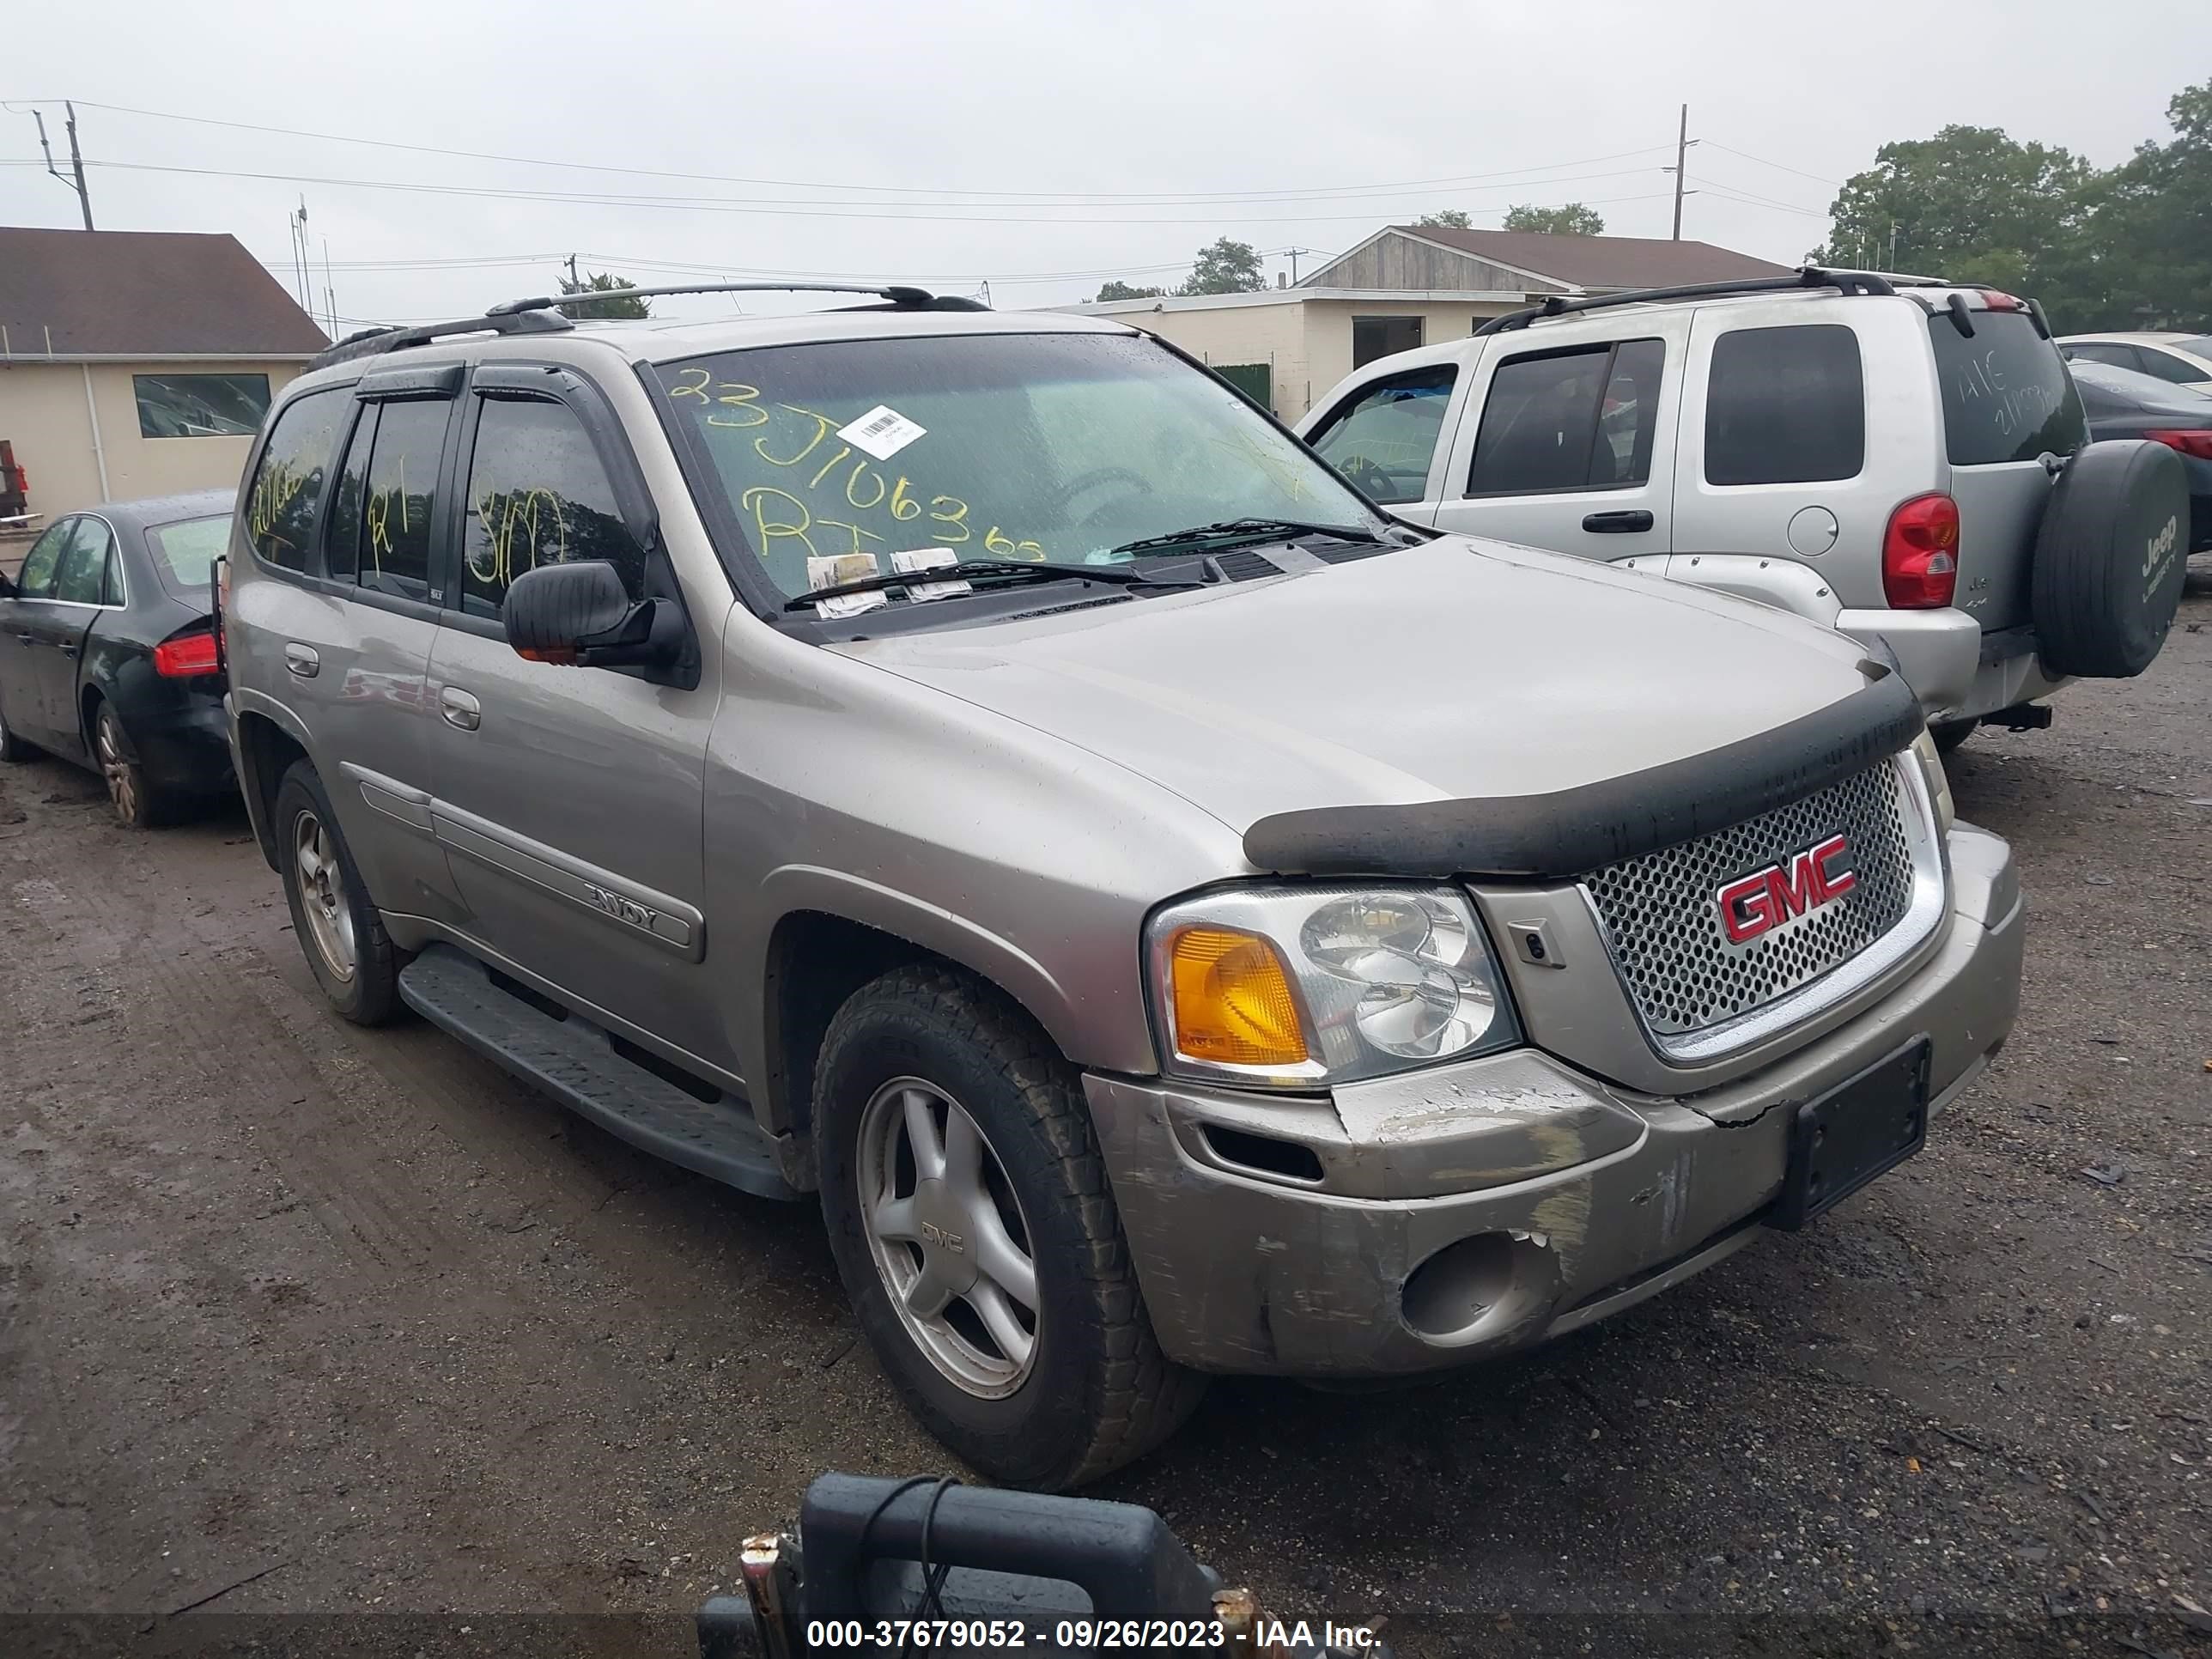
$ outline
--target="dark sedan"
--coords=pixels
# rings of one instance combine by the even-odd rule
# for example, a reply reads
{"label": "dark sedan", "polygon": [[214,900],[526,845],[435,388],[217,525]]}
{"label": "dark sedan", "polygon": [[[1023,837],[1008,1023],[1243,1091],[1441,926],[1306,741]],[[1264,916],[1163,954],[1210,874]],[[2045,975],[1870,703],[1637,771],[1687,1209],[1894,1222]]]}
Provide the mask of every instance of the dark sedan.
{"label": "dark sedan", "polygon": [[234,788],[222,703],[223,681],[211,619],[210,567],[227,544],[234,494],[223,489],[103,506],[60,519],[33,544],[13,582],[0,575],[0,761],[14,761],[40,749],[101,773],[118,819],[136,829],[169,820]]}
{"label": "dark sedan", "polygon": [[2076,358],[2067,365],[2081,394],[2093,440],[2149,439],[2177,450],[2183,459],[2191,497],[2191,553],[2212,550],[2212,397],[2142,373]]}

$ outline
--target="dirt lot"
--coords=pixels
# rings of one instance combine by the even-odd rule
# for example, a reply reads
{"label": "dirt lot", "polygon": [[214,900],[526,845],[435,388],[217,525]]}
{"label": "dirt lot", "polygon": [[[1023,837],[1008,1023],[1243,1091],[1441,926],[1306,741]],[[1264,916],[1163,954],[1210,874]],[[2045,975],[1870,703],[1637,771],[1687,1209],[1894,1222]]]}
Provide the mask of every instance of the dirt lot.
{"label": "dirt lot", "polygon": [[[241,815],[146,836],[115,828],[90,776],[43,761],[0,775],[0,1604],[21,1614],[107,1613],[112,1645],[212,1637],[331,1652],[345,1635],[394,1651],[686,1652],[688,1611],[729,1577],[742,1534],[792,1516],[813,1473],[945,1470],[855,1340],[812,1210],[752,1200],[631,1152],[418,1024],[362,1033],[322,1012]],[[1917,1158],[1803,1236],[1777,1236],[1686,1287],[1540,1354],[1409,1392],[1344,1397],[1273,1382],[1221,1383],[1179,1440],[1097,1492],[1158,1507],[1208,1560],[1277,1606],[1346,1621],[1384,1614],[1401,1651],[2212,1651],[2178,1597],[2212,1608],[2212,574],[2201,562],[2171,645],[2148,677],[2069,693],[2051,732],[1978,734],[1952,769],[1960,812],[2014,839],[2032,906],[2025,1006],[2014,1042]],[[2,1648],[63,1627],[17,1620]],[[217,1626],[216,1614],[325,1615]],[[517,1613],[629,1616],[520,1624]]]}

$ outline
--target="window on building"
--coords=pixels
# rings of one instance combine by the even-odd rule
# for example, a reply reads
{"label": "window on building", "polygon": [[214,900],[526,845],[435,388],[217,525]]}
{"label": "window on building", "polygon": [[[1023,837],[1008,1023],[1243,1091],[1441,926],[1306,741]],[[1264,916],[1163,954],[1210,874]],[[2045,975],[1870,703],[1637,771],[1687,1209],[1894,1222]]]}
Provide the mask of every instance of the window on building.
{"label": "window on building", "polygon": [[160,438],[251,435],[258,430],[271,398],[266,374],[134,374],[133,380],[142,437]]}
{"label": "window on building", "polygon": [[615,566],[633,600],[643,596],[644,552],[622,518],[607,473],[580,418],[564,404],[545,399],[483,398],[470,471],[464,530],[461,609],[471,614],[496,617],[513,578],[539,565],[600,559]]}
{"label": "window on building", "polygon": [[1629,488],[1649,480],[1665,357],[1664,343],[1657,339],[1638,339],[1504,359],[1492,375],[1472,459],[1467,489],[1469,496]]}
{"label": "window on building", "polygon": [[1389,376],[1360,390],[1337,408],[1309,440],[1314,448],[1339,473],[1378,503],[1394,504],[1421,500],[1455,378],[1455,367],[1447,362]]}
{"label": "window on building", "polygon": [[428,594],[436,488],[452,403],[446,398],[385,402],[380,405],[362,499],[357,576],[361,586],[398,597],[422,599]]}
{"label": "window on building", "polygon": [[1706,404],[1705,476],[1709,484],[1727,485],[1829,481],[1853,477],[1863,469],[1865,452],[1865,400],[1860,348],[1851,328],[1838,324],[1740,329],[1722,335],[1713,343]]}
{"label": "window on building", "polygon": [[1385,356],[1419,347],[1425,343],[1422,317],[1352,317],[1354,369]]}
{"label": "window on building", "polygon": [[247,500],[247,538],[257,554],[267,562],[289,569],[304,570],[324,483],[340,424],[352,405],[350,396],[335,388],[310,392],[281,410],[253,477]]}

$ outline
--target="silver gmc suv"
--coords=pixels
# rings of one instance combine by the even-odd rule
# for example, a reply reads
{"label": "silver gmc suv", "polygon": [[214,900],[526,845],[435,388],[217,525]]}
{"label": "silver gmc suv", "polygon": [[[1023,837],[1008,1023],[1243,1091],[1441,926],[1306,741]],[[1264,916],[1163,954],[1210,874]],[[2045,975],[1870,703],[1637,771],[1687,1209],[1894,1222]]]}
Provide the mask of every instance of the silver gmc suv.
{"label": "silver gmc suv", "polygon": [[1000,1480],[1057,1487],[1093,1478],[1169,1435],[1211,1371],[1373,1379],[1475,1362],[1599,1320],[1827,1206],[1910,1154],[2006,1037],[2016,1010],[2022,902],[2006,845],[1956,822],[1919,705],[1898,673],[1848,638],[1775,610],[1571,559],[1391,522],[1235,391],[1164,344],[1102,320],[1004,314],[895,288],[848,309],[705,323],[568,324],[549,300],[346,343],[284,392],[250,460],[226,573],[222,619],[238,772],[312,969],[339,1014],[373,1025],[408,1006],[623,1138],[752,1194],[817,1197],[860,1326],[915,1414],[967,1462]]}
{"label": "silver gmc suv", "polygon": [[2181,598],[2191,515],[2184,462],[2154,442],[2090,443],[2081,402],[2039,308],[1996,290],[1873,273],[1807,270],[1794,276],[1553,301],[1486,323],[1474,336],[1369,362],[1316,403],[1298,429],[1346,477],[1403,519],[1566,552],[1759,601],[1849,634],[1896,665],[1917,693],[1939,746],[1948,750],[1982,723],[2048,725],[2047,696],[2070,678],[2140,674],[2158,654]]}

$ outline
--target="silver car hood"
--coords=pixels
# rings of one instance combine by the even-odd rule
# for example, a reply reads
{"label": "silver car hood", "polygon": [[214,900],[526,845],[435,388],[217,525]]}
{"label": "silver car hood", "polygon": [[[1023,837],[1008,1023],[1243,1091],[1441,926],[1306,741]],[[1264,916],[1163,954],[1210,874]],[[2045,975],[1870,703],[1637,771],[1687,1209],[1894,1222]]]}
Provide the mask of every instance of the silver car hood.
{"label": "silver car hood", "polygon": [[1131,600],[1051,616],[842,643],[837,651],[1061,738],[1173,791],[1240,832],[1264,816],[1304,808],[1547,793],[1650,769],[1754,735],[1834,702],[1866,685],[1857,643],[1778,611],[1663,579],[1505,544],[1448,536],[1425,544],[1294,575]]}

